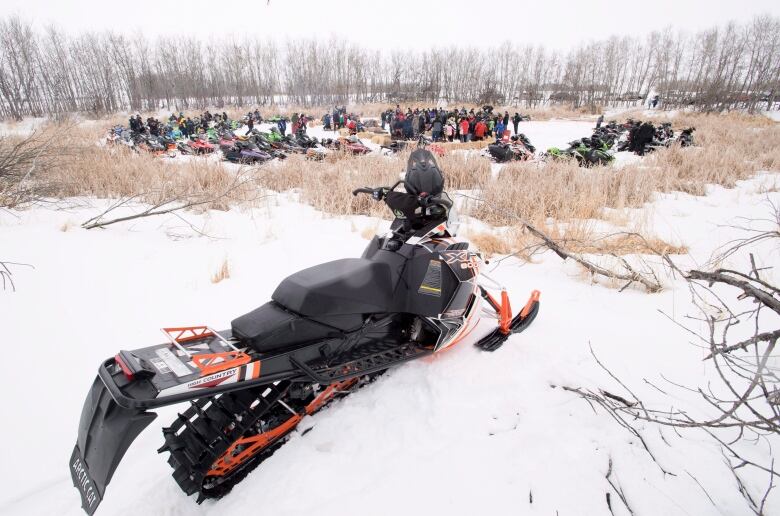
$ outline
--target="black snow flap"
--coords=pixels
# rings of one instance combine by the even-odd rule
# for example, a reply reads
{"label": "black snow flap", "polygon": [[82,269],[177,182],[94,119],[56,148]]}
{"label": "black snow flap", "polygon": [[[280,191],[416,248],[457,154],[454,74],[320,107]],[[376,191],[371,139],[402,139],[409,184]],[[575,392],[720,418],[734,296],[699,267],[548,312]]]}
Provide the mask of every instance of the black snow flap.
{"label": "black snow flap", "polygon": [[120,406],[113,400],[101,379],[97,376],[86,399],[82,411],[77,442],[72,454],[69,465],[74,486],[78,489],[82,500],[82,507],[88,515],[92,515],[102,501],[106,488],[125,453],[140,432],[156,418],[156,414],[137,409],[127,409]]}

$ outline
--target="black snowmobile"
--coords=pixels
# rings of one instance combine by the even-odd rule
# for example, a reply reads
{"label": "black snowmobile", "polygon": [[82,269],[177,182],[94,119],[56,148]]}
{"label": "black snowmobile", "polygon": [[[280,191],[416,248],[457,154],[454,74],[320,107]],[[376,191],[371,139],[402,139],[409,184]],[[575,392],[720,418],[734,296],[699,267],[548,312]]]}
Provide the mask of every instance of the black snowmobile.
{"label": "black snowmobile", "polygon": [[283,443],[302,418],[367,383],[390,367],[437,352],[466,341],[491,352],[501,346],[511,334],[521,332],[531,324],[539,310],[539,291],[533,292],[522,310],[513,316],[506,290],[480,272],[481,256],[456,239],[457,215],[452,202],[443,189],[444,179],[431,152],[420,148],[411,154],[405,178],[391,187],[361,188],[353,191],[387,203],[396,217],[387,235],[371,240],[361,258],[347,258],[310,267],[283,279],[266,304],[232,321],[230,330],[216,331],[207,326],[164,328],[166,343],[129,351],[123,350],[102,362],[83,406],[76,443],[69,464],[73,482],[80,492],[85,512],[94,514],[123,455],[141,431],[155,419],[154,408],[189,401],[189,406],[163,431],[164,443],[158,452],[168,452],[174,479],[186,494],[197,494],[197,502],[223,496]]}
{"label": "black snowmobile", "polygon": [[695,127],[690,127],[681,131],[678,140],[682,147],[694,146],[694,141],[693,132],[695,131]]}
{"label": "black snowmobile", "polygon": [[501,163],[511,161],[526,161],[534,159],[535,148],[527,137],[523,133],[511,137],[511,143],[506,143],[499,141],[487,147],[487,155],[492,158],[495,162]]}

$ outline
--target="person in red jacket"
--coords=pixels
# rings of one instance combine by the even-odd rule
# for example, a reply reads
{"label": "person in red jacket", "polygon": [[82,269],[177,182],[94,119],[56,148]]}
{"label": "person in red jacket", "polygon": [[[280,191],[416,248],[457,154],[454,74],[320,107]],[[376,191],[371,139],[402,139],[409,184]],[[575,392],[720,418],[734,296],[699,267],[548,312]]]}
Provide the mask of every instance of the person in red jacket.
{"label": "person in red jacket", "polygon": [[461,142],[465,143],[465,142],[469,141],[469,123],[466,118],[462,118],[460,122],[460,132]]}
{"label": "person in red jacket", "polygon": [[474,140],[479,141],[483,139],[485,135],[487,128],[486,124],[480,119],[475,125],[474,134]]}

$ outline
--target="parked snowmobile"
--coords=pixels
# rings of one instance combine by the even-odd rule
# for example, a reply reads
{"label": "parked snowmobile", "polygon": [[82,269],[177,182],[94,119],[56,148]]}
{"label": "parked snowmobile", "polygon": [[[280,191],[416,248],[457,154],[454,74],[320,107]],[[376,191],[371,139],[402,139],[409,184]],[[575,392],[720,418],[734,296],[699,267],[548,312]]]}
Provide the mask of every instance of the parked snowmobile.
{"label": "parked snowmobile", "polygon": [[609,147],[603,142],[598,139],[583,138],[581,139],[572,141],[567,149],[561,149],[554,147],[549,149],[542,156],[543,159],[576,159],[579,165],[584,167],[588,167],[596,165],[606,165],[610,163],[614,160],[614,155],[609,152]]}
{"label": "parked snowmobile", "polygon": [[683,148],[684,147],[693,146],[694,144],[693,132],[695,131],[695,127],[690,127],[681,131],[679,136],[677,138]]}
{"label": "parked snowmobile", "polygon": [[186,143],[192,150],[196,154],[205,154],[213,152],[215,150],[215,146],[208,142],[203,135],[196,137],[191,137],[190,141]]}
{"label": "parked snowmobile", "polygon": [[535,148],[527,137],[523,133],[511,137],[511,141],[507,143],[499,141],[488,146],[486,150],[488,156],[496,162],[501,163],[511,161],[526,161],[534,158]]}
{"label": "parked snowmobile", "polygon": [[511,334],[521,332],[531,324],[539,310],[539,291],[534,291],[521,311],[513,316],[507,291],[481,272],[482,257],[465,242],[454,241],[458,224],[455,207],[443,189],[445,181],[431,152],[419,148],[410,155],[405,178],[391,187],[359,188],[352,194],[366,194],[389,205],[396,217],[387,235],[374,237],[360,258],[348,258],[317,265],[289,276],[279,284],[268,303],[232,321],[230,330],[216,331],[206,326],[163,328],[168,343],[122,352],[102,362],[82,410],[77,439],[69,464],[73,481],[81,495],[84,511],[94,514],[116,469],[130,444],[156,416],[152,409],[187,401],[191,405],[163,430],[164,444],[158,452],[168,452],[174,478],[186,494],[197,494],[197,501],[221,497],[285,442],[302,418],[319,410],[335,398],[354,390],[389,368],[468,341],[489,352],[499,348]]}
{"label": "parked snowmobile", "polygon": [[287,155],[282,149],[281,151],[282,145],[278,142],[271,142],[266,138],[265,133],[253,132],[248,136],[247,141],[250,141],[256,145],[258,149],[269,154],[273,157],[280,159],[286,159]]}
{"label": "parked snowmobile", "polygon": [[364,144],[360,139],[353,135],[347,138],[340,138],[335,141],[335,148],[337,149],[353,155],[359,155],[371,153],[371,149]]}
{"label": "parked snowmobile", "polygon": [[263,163],[272,159],[272,155],[259,149],[255,144],[249,141],[242,141],[238,140],[228,145],[221,146],[223,156],[226,160],[234,163],[249,164]]}
{"label": "parked snowmobile", "polygon": [[596,138],[582,138],[577,145],[572,145],[574,153],[574,157],[578,160],[580,166],[588,167],[596,165],[606,165],[610,163],[614,160],[614,155],[609,152],[609,145]]}
{"label": "parked snowmobile", "polygon": [[411,140],[394,140],[388,145],[382,145],[381,148],[383,151],[387,151],[386,154],[394,154],[402,151],[411,149],[415,144],[417,148],[426,148],[436,155],[440,157],[444,155],[445,151],[444,147],[423,134],[420,134],[416,142]]}

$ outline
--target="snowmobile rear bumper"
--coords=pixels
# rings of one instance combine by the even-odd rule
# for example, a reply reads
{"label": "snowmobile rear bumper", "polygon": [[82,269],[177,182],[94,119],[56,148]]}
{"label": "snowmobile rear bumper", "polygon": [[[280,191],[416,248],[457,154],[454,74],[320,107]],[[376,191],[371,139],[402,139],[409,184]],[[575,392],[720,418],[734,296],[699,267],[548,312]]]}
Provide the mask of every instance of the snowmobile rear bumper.
{"label": "snowmobile rear bumper", "polygon": [[119,406],[112,396],[99,376],[94,382],[85,401],[80,421],[77,441],[70,460],[71,477],[81,496],[83,508],[87,514],[92,515],[102,500],[106,488],[125,453],[137,436],[156,418],[156,414],[139,409],[130,409]]}
{"label": "snowmobile rear bumper", "polygon": [[[134,389],[131,393],[123,384],[127,383],[121,370],[113,372],[110,371],[118,369],[114,366],[116,360],[112,358],[103,362],[99,368],[98,374],[108,392],[118,406],[130,410],[138,410],[153,409],[198,398],[213,396],[218,394],[235,390],[239,390],[270,383],[280,380],[288,379],[292,376],[289,370],[285,370],[275,373],[263,374],[261,378],[209,388],[207,392],[188,392],[161,396],[151,383],[145,380],[136,380],[128,385],[133,385]],[[147,388],[141,388],[144,383]]]}

